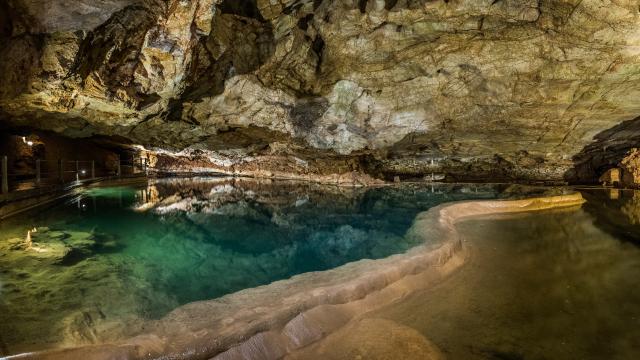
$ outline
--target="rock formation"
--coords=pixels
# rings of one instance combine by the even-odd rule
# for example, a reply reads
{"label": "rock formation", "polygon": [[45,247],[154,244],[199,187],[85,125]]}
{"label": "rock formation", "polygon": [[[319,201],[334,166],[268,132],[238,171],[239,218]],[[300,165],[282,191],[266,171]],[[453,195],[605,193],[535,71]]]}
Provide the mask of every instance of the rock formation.
{"label": "rock formation", "polygon": [[364,172],[376,178],[415,177],[444,172],[450,180],[533,180],[596,179],[605,171],[597,169],[580,178],[573,170],[575,157],[593,141],[595,135],[640,115],[640,14],[636,0],[264,0],[71,0],[63,2],[4,0],[0,4],[0,122],[7,127],[49,130],[73,137],[108,136],[119,141],[142,145],[188,166],[194,160],[199,168],[212,168],[223,159],[222,168],[240,167],[239,172],[250,173],[255,165],[269,174],[321,174],[325,176]]}

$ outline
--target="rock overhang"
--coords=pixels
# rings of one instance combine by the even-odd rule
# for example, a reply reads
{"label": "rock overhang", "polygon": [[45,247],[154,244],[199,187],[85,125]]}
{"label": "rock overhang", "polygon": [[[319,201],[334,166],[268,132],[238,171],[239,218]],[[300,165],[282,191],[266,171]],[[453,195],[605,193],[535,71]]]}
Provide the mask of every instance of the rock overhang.
{"label": "rock overhang", "polygon": [[[0,106],[6,123],[61,132],[70,136],[117,135],[150,148],[180,150],[217,144],[210,150],[243,150],[252,154],[267,155],[272,143],[289,143],[290,154],[320,157],[366,157],[381,173],[418,174],[413,164],[436,157],[467,165],[442,167],[442,172],[478,174],[480,178],[502,173],[506,178],[562,180],[573,164],[572,158],[588,146],[596,135],[640,114],[640,106],[635,100],[640,93],[640,63],[638,57],[640,13],[632,3],[613,1],[605,8],[592,1],[296,1],[110,1],[90,9],[100,16],[84,16],[85,2],[77,0],[79,12],[60,12],[58,3],[9,0],[13,22],[9,33],[2,35],[8,49],[1,56]],[[31,14],[38,7],[45,8],[46,22]],[[237,141],[235,133],[242,133],[243,141]]]}

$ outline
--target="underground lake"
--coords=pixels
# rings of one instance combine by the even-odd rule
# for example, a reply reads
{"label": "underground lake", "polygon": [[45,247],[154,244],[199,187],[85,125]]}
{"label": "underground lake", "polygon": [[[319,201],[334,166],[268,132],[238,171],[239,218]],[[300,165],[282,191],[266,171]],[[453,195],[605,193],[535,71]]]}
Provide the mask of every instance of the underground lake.
{"label": "underground lake", "polygon": [[610,360],[640,360],[640,6],[633,0],[0,0],[0,360]]}
{"label": "underground lake", "polygon": [[[588,202],[544,211],[501,215],[489,213],[460,222],[462,263],[439,277],[409,284],[399,296],[383,300],[337,326],[307,345],[286,352],[292,358],[352,358],[388,352],[404,358],[537,358],[550,352],[578,358],[626,358],[637,353],[640,300],[639,281],[633,274],[640,266],[638,227],[640,194],[633,191],[536,187],[501,184],[405,184],[362,188],[340,187],[290,181],[271,181],[231,178],[167,178],[124,186],[87,188],[52,205],[29,211],[0,223],[0,342],[4,356],[66,348],[88,349],[100,344],[118,344],[152,333],[162,339],[173,336],[164,328],[182,326],[181,308],[212,302],[232,303],[250,313],[261,295],[251,289],[270,289],[263,306],[268,307],[269,297],[287,296],[296,286],[310,292],[351,281],[350,277],[322,275],[330,272],[370,273],[390,267],[384,261],[400,262],[421,247],[439,250],[442,232],[412,237],[412,227],[429,209],[494,201],[499,203],[580,193]],[[223,322],[228,309],[209,312],[196,309],[189,314]],[[375,288],[333,303],[357,302]],[[403,345],[384,343],[398,331]],[[603,331],[610,335],[606,347],[598,342]],[[305,306],[294,304],[294,312],[306,310]],[[310,305],[311,311],[327,305]],[[341,317],[329,311],[327,318]]]}

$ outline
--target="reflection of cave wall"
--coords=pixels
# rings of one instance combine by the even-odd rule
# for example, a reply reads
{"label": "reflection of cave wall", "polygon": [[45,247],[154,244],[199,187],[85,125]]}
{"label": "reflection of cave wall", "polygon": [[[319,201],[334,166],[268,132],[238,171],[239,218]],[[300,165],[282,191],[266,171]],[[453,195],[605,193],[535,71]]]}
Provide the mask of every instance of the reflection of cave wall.
{"label": "reflection of cave wall", "polygon": [[598,190],[588,191],[580,191],[587,201],[583,207],[585,211],[593,215],[595,225],[602,230],[618,238],[630,241],[636,244],[640,244],[640,195],[637,191],[612,189],[609,191]]}
{"label": "reflection of cave wall", "polygon": [[587,146],[579,153],[573,157],[574,167],[565,174],[565,178],[569,181],[576,183],[594,183],[598,182],[598,178],[610,168],[618,167],[620,163],[629,150],[640,145],[640,117],[623,122],[618,125],[597,134],[594,138],[594,142]]}

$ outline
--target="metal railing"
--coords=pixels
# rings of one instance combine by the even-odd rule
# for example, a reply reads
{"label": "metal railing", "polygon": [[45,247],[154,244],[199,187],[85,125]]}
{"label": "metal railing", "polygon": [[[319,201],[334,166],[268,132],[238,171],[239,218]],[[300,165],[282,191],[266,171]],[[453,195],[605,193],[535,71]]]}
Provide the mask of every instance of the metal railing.
{"label": "metal railing", "polygon": [[32,166],[21,167],[21,172],[9,167],[8,157],[6,155],[1,157],[1,164],[0,168],[1,176],[0,194],[7,194],[11,192],[36,189],[41,187],[83,182],[112,176],[123,177],[123,169],[129,169],[129,173],[133,175],[143,174],[147,174],[148,166],[146,158],[135,158],[125,161],[118,159],[110,166],[116,170],[109,171],[105,161],[101,169],[96,169],[97,160],[68,160],[60,159],[56,161],[36,159]]}

